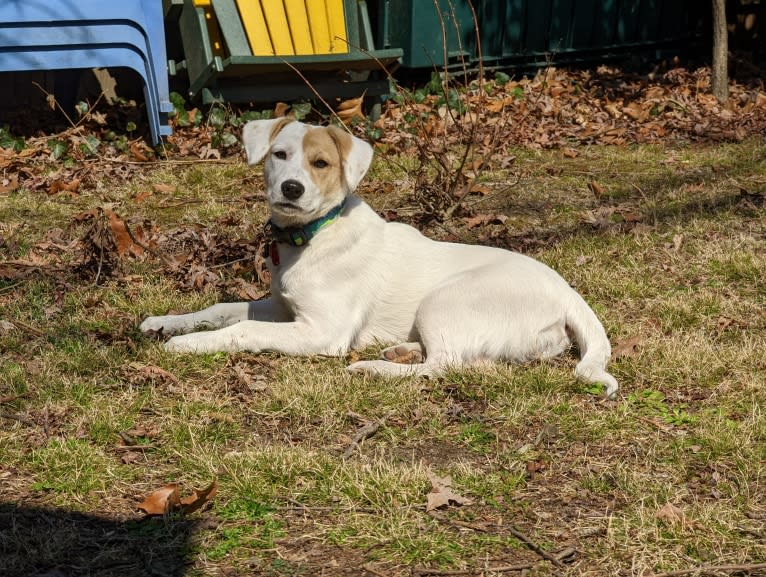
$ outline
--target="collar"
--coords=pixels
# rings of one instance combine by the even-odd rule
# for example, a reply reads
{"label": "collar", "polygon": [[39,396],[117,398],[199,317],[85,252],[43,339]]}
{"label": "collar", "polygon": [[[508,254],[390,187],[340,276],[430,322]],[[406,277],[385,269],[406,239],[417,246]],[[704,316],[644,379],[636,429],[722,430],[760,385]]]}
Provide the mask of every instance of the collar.
{"label": "collar", "polygon": [[338,219],[346,203],[345,198],[341,203],[319,218],[301,227],[292,227],[282,228],[278,227],[270,220],[266,223],[265,228],[266,235],[271,237],[273,242],[289,244],[296,247],[305,246],[321,229]]}

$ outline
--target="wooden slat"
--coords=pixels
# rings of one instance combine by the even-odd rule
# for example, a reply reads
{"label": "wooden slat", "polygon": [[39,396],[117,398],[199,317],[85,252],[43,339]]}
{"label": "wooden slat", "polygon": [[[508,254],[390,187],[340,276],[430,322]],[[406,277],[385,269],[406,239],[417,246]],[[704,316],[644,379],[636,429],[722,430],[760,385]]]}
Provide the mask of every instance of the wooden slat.
{"label": "wooden slat", "polygon": [[304,0],[284,0],[285,8],[294,50],[296,55],[304,55],[313,54],[314,50],[312,42],[312,35],[310,27],[306,5]]}
{"label": "wooden slat", "polygon": [[274,55],[275,51],[270,38],[269,31],[263,11],[259,0],[236,0],[237,5],[242,23],[246,32],[249,44],[253,55],[258,56],[265,56]]}
{"label": "wooden slat", "polygon": [[286,13],[284,5],[281,0],[265,0],[261,4],[275,53],[282,56],[293,55],[295,54]]}
{"label": "wooden slat", "polygon": [[[330,53],[349,53],[349,47],[347,41],[346,24],[343,0],[322,0],[326,5],[329,28]],[[310,2],[314,0],[307,0]]]}
{"label": "wooden slat", "polygon": [[327,12],[324,0],[307,0],[306,5],[312,38],[313,52],[316,54],[326,54],[331,52],[330,47],[330,30],[327,17]]}

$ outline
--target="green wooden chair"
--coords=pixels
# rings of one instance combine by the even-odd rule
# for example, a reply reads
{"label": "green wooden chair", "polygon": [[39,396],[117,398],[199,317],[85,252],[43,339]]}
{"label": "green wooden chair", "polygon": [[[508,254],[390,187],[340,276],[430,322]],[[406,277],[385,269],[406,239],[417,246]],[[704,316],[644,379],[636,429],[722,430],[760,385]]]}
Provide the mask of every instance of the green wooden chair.
{"label": "green wooden chair", "polygon": [[267,102],[315,97],[315,90],[324,98],[351,98],[366,94],[372,97],[390,93],[387,71],[396,67],[402,55],[402,49],[375,50],[366,2],[357,0],[165,0],[166,28],[177,27],[183,60],[170,62],[171,74],[187,73],[188,79],[188,97],[206,102],[221,100],[232,102]]}

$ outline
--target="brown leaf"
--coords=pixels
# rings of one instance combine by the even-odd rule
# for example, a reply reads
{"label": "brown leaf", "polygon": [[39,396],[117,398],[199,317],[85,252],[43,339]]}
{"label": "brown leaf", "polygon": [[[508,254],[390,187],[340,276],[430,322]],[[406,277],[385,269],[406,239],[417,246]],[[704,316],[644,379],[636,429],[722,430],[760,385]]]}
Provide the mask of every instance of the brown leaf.
{"label": "brown leaf", "polygon": [[597,182],[594,180],[589,182],[588,181],[588,186],[589,190],[593,193],[596,198],[598,199],[602,197],[604,193],[604,188]]}
{"label": "brown leaf", "polygon": [[159,367],[152,365],[148,365],[137,362],[131,362],[127,367],[136,374],[143,381],[154,381],[167,382],[173,384],[178,383],[178,379],[171,373]]}
{"label": "brown leaf", "polygon": [[164,193],[175,193],[177,189],[175,186],[167,184],[157,183],[153,183],[152,187],[155,192]]}
{"label": "brown leaf", "polygon": [[487,186],[483,184],[479,183],[475,183],[471,186],[470,191],[471,193],[478,194],[485,196],[491,192],[491,189]]}
{"label": "brown leaf", "polygon": [[363,120],[366,118],[363,112],[363,106],[364,96],[361,97],[353,99],[349,99],[341,102],[338,107],[336,112],[338,116],[344,124],[349,125],[355,117]]}
{"label": "brown leaf", "polygon": [[115,213],[107,208],[103,210],[108,217],[111,230],[117,249],[118,255],[121,257],[129,253],[138,256],[142,255],[144,251],[143,247],[135,243],[128,230],[127,224]]}
{"label": "brown leaf", "polygon": [[77,194],[81,181],[80,179],[74,179],[67,183],[60,180],[55,180],[50,183],[48,187],[48,194],[53,195],[62,192],[67,192],[70,196],[74,196]]}
{"label": "brown leaf", "polygon": [[277,102],[274,109],[273,114],[274,117],[277,118],[285,117],[287,113],[290,108],[290,105],[283,102]]}
{"label": "brown leaf", "polygon": [[465,223],[470,230],[479,226],[490,224],[504,224],[507,220],[509,216],[502,214],[493,214],[481,213],[471,217],[464,218]]}
{"label": "brown leaf", "polygon": [[624,357],[632,358],[636,357],[643,342],[643,338],[639,335],[635,335],[622,341],[619,341],[612,351],[612,358],[616,359]]}
{"label": "brown leaf", "polygon": [[132,155],[137,161],[142,162],[147,162],[151,159],[149,159],[142,147],[136,142],[131,143],[129,148]]}
{"label": "brown leaf", "polygon": [[672,526],[685,523],[685,515],[683,510],[669,502],[668,502],[660,508],[655,514],[655,518],[663,521]]}
{"label": "brown leaf", "polygon": [[432,486],[431,492],[427,496],[426,512],[442,507],[450,506],[451,504],[460,506],[472,504],[472,500],[456,493],[452,490],[451,483],[451,476],[439,477],[428,472],[428,476]]}
{"label": "brown leaf", "polygon": [[565,157],[570,158],[575,158],[579,156],[579,152],[576,150],[570,147],[563,147],[562,149],[562,153]]}
{"label": "brown leaf", "polygon": [[4,178],[0,179],[0,194],[4,194],[16,190],[18,187],[18,174],[11,174],[9,178]]}
{"label": "brown leaf", "polygon": [[180,498],[177,483],[171,483],[149,494],[137,507],[148,515],[166,515],[176,508],[180,503]]}
{"label": "brown leaf", "polygon": [[207,488],[200,490],[193,489],[192,494],[185,498],[181,499],[179,491],[179,485],[176,483],[169,484],[149,494],[137,507],[148,515],[165,515],[174,511],[178,511],[184,514],[189,514],[201,508],[214,497],[218,489],[218,483],[216,478]]}
{"label": "brown leaf", "polygon": [[215,478],[207,488],[201,490],[193,489],[191,495],[182,499],[180,503],[182,512],[185,514],[189,514],[200,509],[216,495],[218,490],[218,482]]}

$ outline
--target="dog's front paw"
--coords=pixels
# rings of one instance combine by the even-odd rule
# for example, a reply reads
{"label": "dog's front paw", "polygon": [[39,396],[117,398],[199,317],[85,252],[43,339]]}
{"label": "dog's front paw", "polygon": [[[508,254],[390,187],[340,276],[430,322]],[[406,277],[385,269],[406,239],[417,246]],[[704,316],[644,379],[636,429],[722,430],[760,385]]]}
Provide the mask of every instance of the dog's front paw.
{"label": "dog's front paw", "polygon": [[164,343],[163,348],[167,351],[177,353],[202,353],[209,352],[206,347],[205,340],[200,338],[200,335],[196,333],[174,336]]}
{"label": "dog's front paw", "polygon": [[170,330],[165,327],[169,327],[171,323],[166,320],[170,317],[164,316],[149,316],[139,325],[139,329],[146,334],[153,334],[162,332],[166,333]]}

